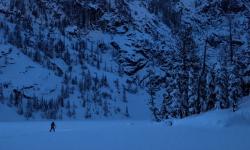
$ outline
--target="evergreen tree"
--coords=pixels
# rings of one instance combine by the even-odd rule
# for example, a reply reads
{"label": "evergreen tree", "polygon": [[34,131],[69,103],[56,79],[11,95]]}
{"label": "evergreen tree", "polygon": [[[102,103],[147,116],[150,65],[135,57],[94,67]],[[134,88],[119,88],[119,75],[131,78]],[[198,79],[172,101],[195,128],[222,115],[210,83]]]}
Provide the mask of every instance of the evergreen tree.
{"label": "evergreen tree", "polygon": [[66,105],[66,109],[70,109],[71,108],[70,101],[67,101]]}
{"label": "evergreen tree", "polygon": [[155,120],[156,121],[160,121],[159,117],[159,113],[158,109],[155,104],[155,101],[156,97],[155,99],[156,93],[156,85],[155,87],[154,83],[152,78],[149,83],[148,91],[147,91],[149,95],[149,108],[151,111]]}
{"label": "evergreen tree", "polygon": [[23,115],[24,111],[23,110],[23,104],[21,103],[19,103],[17,109],[17,114],[22,115]]}
{"label": "evergreen tree", "polygon": [[76,118],[76,111],[77,105],[76,107],[75,103],[73,103],[71,115],[73,118]]}
{"label": "evergreen tree", "polygon": [[104,74],[101,79],[101,86],[108,87],[109,87],[108,81],[106,76]]}
{"label": "evergreen tree", "polygon": [[118,79],[114,81],[115,86],[117,90],[117,93],[121,94],[120,93],[120,84]]}
{"label": "evergreen tree", "polygon": [[[162,113],[162,117],[165,118],[172,117],[179,118],[181,117],[180,110],[182,104],[181,101],[181,94],[179,90],[178,82],[175,78],[175,80],[171,80],[173,81],[171,82],[166,83],[169,84],[166,90],[166,95],[164,95],[164,98],[162,108],[161,108],[163,112]],[[167,111],[167,114],[165,114],[164,110]]]}
{"label": "evergreen tree", "polygon": [[127,92],[125,86],[123,84],[122,89],[123,87],[122,100],[125,104],[126,103],[128,102],[127,99]]}
{"label": "evergreen tree", "polygon": [[233,104],[237,104],[238,103],[238,99],[242,96],[241,83],[241,81],[239,73],[239,69],[236,64],[231,64],[229,70],[229,79],[228,83],[229,87],[228,86],[229,91],[229,95],[228,95],[230,106],[233,106]]}
{"label": "evergreen tree", "polygon": [[31,100],[27,100],[26,108],[25,111],[24,115],[26,118],[27,119],[31,118],[33,113],[33,107],[32,109],[33,104],[32,106],[32,101]]}
{"label": "evergreen tree", "polygon": [[4,99],[3,88],[2,84],[0,84],[0,103],[4,104],[2,103],[4,103]]}
{"label": "evergreen tree", "polygon": [[42,57],[39,50],[35,50],[35,53],[33,57],[34,61],[38,62],[39,64],[42,60]]}
{"label": "evergreen tree", "polygon": [[64,98],[61,96],[59,96],[58,99],[59,100],[57,100],[61,107],[64,107]]}
{"label": "evergreen tree", "polygon": [[14,97],[12,92],[11,91],[7,104],[9,107],[12,107],[14,103]]}
{"label": "evergreen tree", "polygon": [[89,101],[89,99],[87,99],[86,102],[85,114],[84,118],[85,116],[85,119],[90,119],[92,117],[91,112],[91,105]]}
{"label": "evergreen tree", "polygon": [[233,68],[232,67],[231,70],[232,72],[232,69],[235,70],[236,78],[238,78],[237,80],[241,79],[239,80],[241,81],[237,83],[240,84],[241,94],[239,95],[243,96],[247,96],[250,95],[250,78],[249,80],[250,72],[250,50],[249,52],[250,46],[250,41],[249,43],[249,49],[244,50],[240,51],[241,52],[237,54],[237,57],[235,57],[235,64]]}
{"label": "evergreen tree", "polygon": [[[229,91],[228,89],[229,85],[228,83],[229,79],[229,75],[226,67],[225,64],[222,64],[221,68],[220,68],[217,80],[217,85],[216,94],[217,102],[218,100],[220,104],[220,108],[225,109],[223,108],[228,108],[230,104],[229,101]],[[212,103],[208,103],[208,109],[211,109],[212,107]]]}
{"label": "evergreen tree", "polygon": [[192,36],[192,28],[190,27],[186,27],[180,33],[180,38],[181,46],[179,51],[180,61],[181,59],[180,65],[180,69],[178,77],[179,90],[181,94],[181,108],[180,112],[181,117],[186,116],[188,115],[190,108],[194,110],[194,104],[197,99],[198,84],[198,80],[200,67],[199,59],[195,50],[196,46]]}
{"label": "evergreen tree", "polygon": [[76,75],[72,80],[72,85],[77,85],[77,80],[78,82]]}
{"label": "evergreen tree", "polygon": [[17,90],[13,90],[14,92],[14,105],[17,107],[19,103],[22,103],[22,93]]}
{"label": "evergreen tree", "polygon": [[165,92],[163,95],[163,100],[161,106],[161,117],[162,119],[166,119],[170,117],[178,117],[179,115],[179,109],[181,105],[181,95],[178,82],[179,80],[179,73],[181,69],[179,53],[178,51],[172,51],[167,55],[166,60],[167,60],[165,66],[164,64],[165,76]]}
{"label": "evergreen tree", "polygon": [[85,90],[84,89],[83,79],[79,81],[78,82],[79,89],[81,93]]}
{"label": "evergreen tree", "polygon": [[21,30],[19,25],[16,25],[14,29],[13,33],[10,34],[9,37],[8,41],[12,44],[19,48],[22,48],[23,47],[22,43],[22,39]]}
{"label": "evergreen tree", "polygon": [[84,91],[87,91],[91,89],[92,85],[92,78],[89,71],[88,72],[85,76],[84,79]]}
{"label": "evergreen tree", "polygon": [[103,108],[104,116],[107,117],[109,113],[110,113],[108,104],[107,100],[104,100]]}
{"label": "evergreen tree", "polygon": [[67,111],[67,115],[70,119],[72,116],[72,114],[71,109],[68,109]]}
{"label": "evergreen tree", "polygon": [[205,96],[201,96],[203,100],[202,111],[207,111],[208,103],[210,102],[211,104],[211,102],[215,104],[215,107],[219,108],[220,107],[219,105],[220,103],[218,99],[216,99],[216,89],[217,85],[216,80],[217,79],[215,70],[213,69],[215,68],[211,68],[209,74],[208,72],[207,83],[205,89],[207,94]]}
{"label": "evergreen tree", "polygon": [[126,117],[130,117],[129,111],[128,110],[128,106],[126,105],[125,111],[125,115]]}

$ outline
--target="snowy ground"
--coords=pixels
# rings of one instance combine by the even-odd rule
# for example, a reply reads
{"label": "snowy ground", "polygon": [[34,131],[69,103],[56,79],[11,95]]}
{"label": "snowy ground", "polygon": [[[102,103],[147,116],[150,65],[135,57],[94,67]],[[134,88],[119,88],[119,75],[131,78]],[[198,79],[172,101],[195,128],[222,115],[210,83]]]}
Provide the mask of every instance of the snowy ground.
{"label": "snowy ground", "polygon": [[249,97],[242,100],[239,110],[234,113],[230,110],[217,110],[199,115],[179,120],[173,120],[173,126],[169,126],[166,122],[159,123],[148,121],[134,121],[130,120],[114,121],[56,121],[57,127],[55,134],[48,132],[50,123],[49,121],[20,121],[0,122],[0,150],[85,150],[184,150],[248,150],[250,147],[250,102]]}
{"label": "snowy ground", "polygon": [[217,127],[209,128],[185,126],[175,126],[169,127],[162,123],[142,122],[101,122],[76,122],[57,122],[57,129],[56,133],[48,133],[49,122],[24,122],[0,123],[0,150],[18,150],[22,149],[31,150],[108,150],[184,150],[182,149],[191,150],[246,150],[250,148],[250,127]]}

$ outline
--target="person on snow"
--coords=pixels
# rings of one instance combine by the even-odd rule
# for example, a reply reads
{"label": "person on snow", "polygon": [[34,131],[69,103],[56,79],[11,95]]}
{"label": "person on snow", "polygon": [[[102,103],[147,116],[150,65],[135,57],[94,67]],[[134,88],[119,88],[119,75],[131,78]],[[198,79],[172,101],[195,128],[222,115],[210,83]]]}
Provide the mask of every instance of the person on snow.
{"label": "person on snow", "polygon": [[55,131],[56,126],[53,120],[51,124],[50,133],[53,129],[54,133]]}

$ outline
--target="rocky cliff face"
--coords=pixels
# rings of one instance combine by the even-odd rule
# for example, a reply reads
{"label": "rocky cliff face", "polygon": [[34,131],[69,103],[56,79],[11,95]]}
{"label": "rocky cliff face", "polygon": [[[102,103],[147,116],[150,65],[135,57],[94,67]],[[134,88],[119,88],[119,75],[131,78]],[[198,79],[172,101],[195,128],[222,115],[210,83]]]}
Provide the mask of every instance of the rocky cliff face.
{"label": "rocky cliff face", "polygon": [[249,95],[249,2],[237,0],[232,1],[220,0],[209,1],[193,0],[189,1],[175,0],[168,1],[160,0],[156,1],[118,0],[97,1],[79,0],[26,0],[20,1],[14,0],[8,1],[4,0],[0,2],[1,66],[0,75],[2,103],[28,118],[78,118],[119,117],[150,116],[146,110],[151,110],[154,119],[160,120],[171,117],[181,117],[213,109],[217,104],[222,108],[227,108],[236,103],[238,98],[244,95]]}

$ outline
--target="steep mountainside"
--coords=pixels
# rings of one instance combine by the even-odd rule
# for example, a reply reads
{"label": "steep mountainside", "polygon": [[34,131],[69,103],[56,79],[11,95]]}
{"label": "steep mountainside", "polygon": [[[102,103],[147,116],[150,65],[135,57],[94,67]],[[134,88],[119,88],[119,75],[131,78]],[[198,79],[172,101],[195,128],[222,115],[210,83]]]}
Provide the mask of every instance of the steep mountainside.
{"label": "steep mountainside", "polygon": [[[250,2],[239,0],[228,1],[224,0],[171,0],[167,1],[161,0],[149,0],[145,1],[133,0],[25,0],[1,0],[0,6],[0,93],[1,109],[7,111],[12,110],[25,117],[34,119],[99,118],[107,117],[112,118],[150,118],[152,113],[152,118],[160,120],[172,117],[182,117],[210,110],[216,107],[227,108],[237,104],[237,100],[243,96],[249,95],[250,87],[250,42],[249,17]],[[4,111],[0,116],[4,116]]]}

